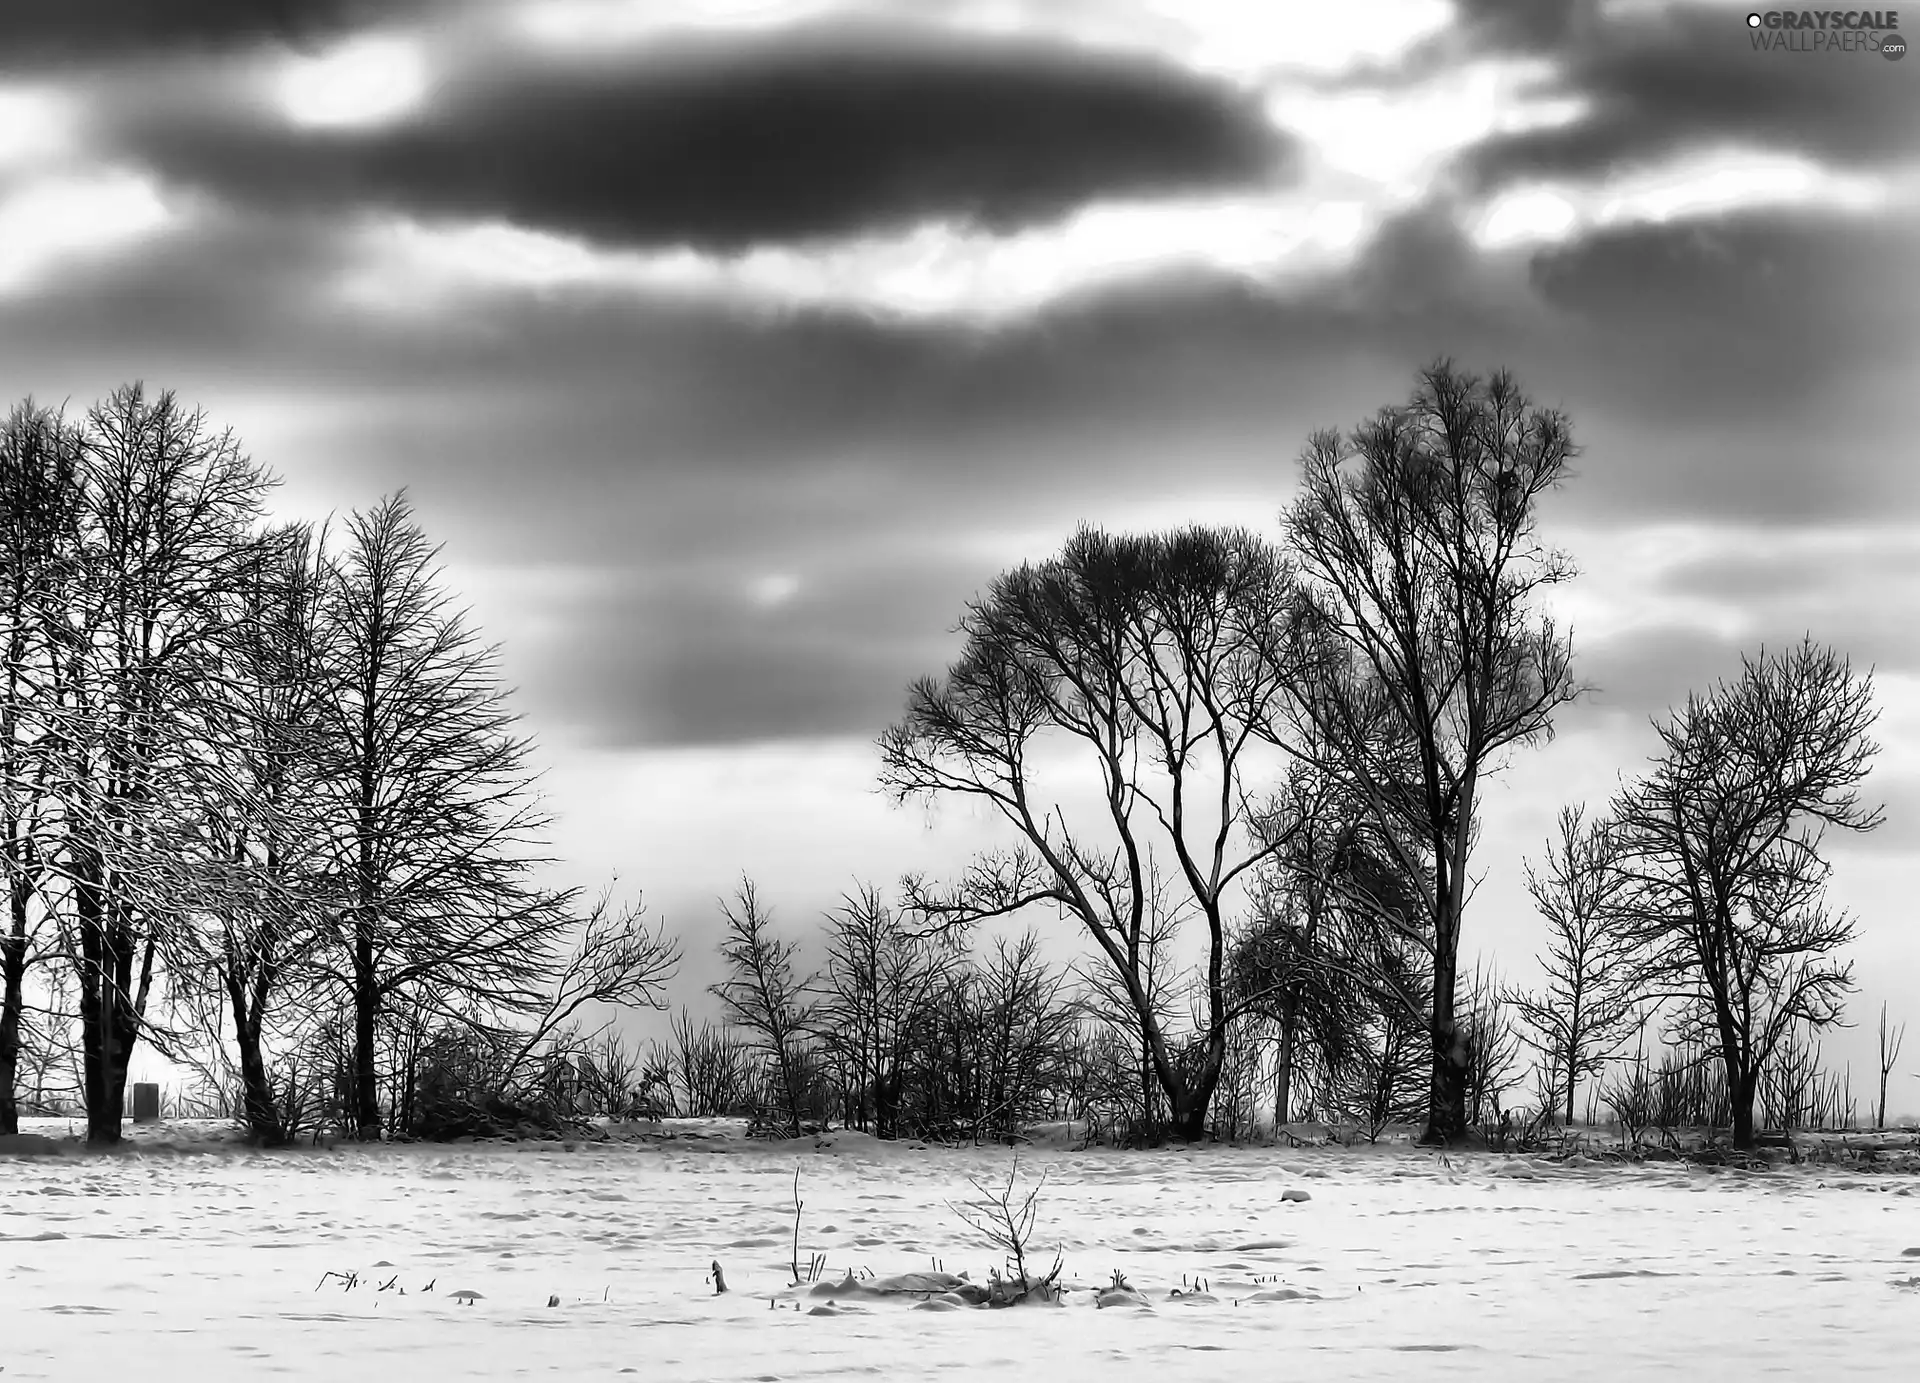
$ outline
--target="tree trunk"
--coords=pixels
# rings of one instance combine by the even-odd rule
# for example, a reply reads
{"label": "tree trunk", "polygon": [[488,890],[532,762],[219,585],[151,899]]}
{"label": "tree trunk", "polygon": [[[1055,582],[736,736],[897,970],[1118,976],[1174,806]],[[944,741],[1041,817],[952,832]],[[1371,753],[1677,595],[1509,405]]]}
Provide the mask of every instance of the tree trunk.
{"label": "tree trunk", "polygon": [[1577,1079],[1577,1068],[1569,1052],[1565,1104],[1565,1113],[1564,1126],[1570,1128],[1574,1120]]}
{"label": "tree trunk", "polygon": [[18,1109],[17,1088],[24,1008],[24,977],[27,969],[28,943],[27,927],[31,890],[23,869],[9,881],[9,924],[7,933],[0,936],[0,1134],[18,1133]]}
{"label": "tree trunk", "polygon": [[0,1134],[17,1134],[19,1113],[16,1088],[18,1073],[24,1000],[25,937],[17,927],[13,933],[0,939],[0,981],[5,989],[0,1001]]}
{"label": "tree trunk", "polygon": [[79,1012],[81,1023],[83,1091],[87,1110],[87,1141],[90,1146],[114,1146],[121,1142],[125,1092],[134,1028],[130,996],[132,961],[130,939],[123,934],[123,925],[111,915],[98,852],[84,847],[76,855],[72,894],[76,926],[80,945]]}
{"label": "tree trunk", "polygon": [[363,913],[357,925],[354,1007],[355,1029],[353,1060],[354,1107],[352,1111],[355,1137],[362,1141],[377,1141],[381,1133],[381,1119],[377,1085],[376,1054],[376,1025],[380,998],[374,973],[372,922]]}
{"label": "tree trunk", "polygon": [[1758,1071],[1737,1072],[1731,1065],[1728,1071],[1728,1089],[1731,1106],[1733,1148],[1742,1151],[1751,1151],[1755,1146],[1754,1106],[1758,1083]]}
{"label": "tree trunk", "polygon": [[1298,1007],[1295,1001],[1286,1003],[1282,1008],[1276,1067],[1275,1110],[1276,1132],[1291,1122],[1290,1095],[1294,1077],[1295,1057],[1298,1023]]}
{"label": "tree trunk", "polygon": [[882,1140],[893,1140],[897,1135],[898,1113],[903,1091],[903,1082],[900,1070],[897,1066],[874,1082],[872,1092],[875,1109],[875,1135]]}
{"label": "tree trunk", "polygon": [[1462,1142],[1468,1134],[1466,1107],[1471,1061],[1467,1032],[1449,1016],[1443,1020],[1436,1010],[1432,1033],[1432,1065],[1429,1089],[1429,1112],[1427,1126],[1419,1141],[1423,1146],[1450,1146]]}
{"label": "tree trunk", "polygon": [[1457,966],[1466,874],[1464,869],[1475,797],[1473,773],[1470,768],[1460,793],[1455,828],[1436,841],[1434,965],[1430,1028],[1432,1061],[1427,1126],[1419,1140],[1422,1145],[1453,1145],[1467,1137],[1467,1094],[1473,1059],[1467,1031],[1456,1021]]}
{"label": "tree trunk", "polygon": [[1176,1084],[1167,1088],[1174,1136],[1187,1143],[1203,1141],[1207,1136],[1207,1122],[1213,1096],[1216,1091],[1224,1064],[1226,1037],[1224,1024],[1214,1024],[1209,1029],[1206,1054],[1199,1070],[1191,1074],[1176,1073]]}
{"label": "tree trunk", "polygon": [[227,980],[242,1078],[242,1116],[253,1140],[264,1146],[283,1146],[288,1140],[286,1129],[268,1079],[260,1038],[263,1024],[266,990],[270,980],[257,978],[251,990],[240,975],[229,969]]}
{"label": "tree trunk", "polygon": [[1431,1055],[1428,1120],[1419,1142],[1427,1146],[1446,1146],[1460,1143],[1467,1135],[1467,1095],[1472,1063],[1468,1032],[1455,1019],[1454,937],[1448,937],[1436,950],[1432,1013],[1430,1023]]}

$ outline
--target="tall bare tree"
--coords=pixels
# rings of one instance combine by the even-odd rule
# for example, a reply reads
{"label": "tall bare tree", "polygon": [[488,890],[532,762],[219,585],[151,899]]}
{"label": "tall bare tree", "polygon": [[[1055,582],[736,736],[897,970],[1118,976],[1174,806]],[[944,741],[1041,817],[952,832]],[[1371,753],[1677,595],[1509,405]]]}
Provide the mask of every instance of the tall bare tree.
{"label": "tall bare tree", "polygon": [[482,644],[442,584],[437,555],[401,494],[345,520],[346,550],[332,561],[317,619],[322,690],[319,798],[326,815],[330,873],[341,897],[322,962],[352,1012],[352,1117],[359,1137],[378,1137],[382,1127],[377,1054],[382,1010],[400,995],[459,1025],[485,1024],[490,1016],[544,1011],[576,895],[536,883],[547,819],[534,794],[528,751],[498,678],[496,650]]}
{"label": "tall bare tree", "polygon": [[[162,844],[163,874],[171,875],[176,913],[197,923],[170,939],[169,964],[183,997],[210,999],[228,1012],[240,1078],[242,1116],[255,1139],[272,1146],[289,1137],[287,1091],[275,1091],[269,1079],[270,1014],[288,982],[297,979],[323,938],[322,917],[340,903],[335,879],[329,877],[324,816],[319,810],[323,686],[316,629],[326,572],[322,535],[297,524],[264,535],[257,560],[228,595],[225,632],[208,672],[196,741],[175,772],[174,791],[185,800]],[[297,1003],[295,1019],[313,1018],[313,1004]]]}
{"label": "tall bare tree", "polygon": [[1548,951],[1540,958],[1546,981],[1544,992],[1509,992],[1506,997],[1526,1027],[1523,1037],[1545,1063],[1566,1124],[1573,1122],[1578,1083],[1586,1076],[1598,1074],[1642,1023],[1643,1004],[1629,950],[1614,919],[1628,881],[1615,860],[1610,823],[1585,820],[1582,808],[1569,807],[1559,815],[1557,842],[1550,842],[1544,868],[1527,865],[1527,882],[1536,907],[1548,926]]}
{"label": "tall bare tree", "polygon": [[[1178,1137],[1199,1138],[1224,1057],[1229,1009],[1224,970],[1228,914],[1245,875],[1279,846],[1250,832],[1244,777],[1286,687],[1283,664],[1269,650],[1290,590],[1286,566],[1272,546],[1245,532],[1189,529],[1163,536],[1121,537],[1083,528],[1056,558],[1005,573],[962,616],[965,650],[943,676],[914,683],[904,719],[881,737],[882,782],[897,800],[955,798],[988,806],[1015,830],[1019,847],[979,858],[950,889],[907,880],[908,902],[936,924],[963,927],[1039,904],[1056,906],[1091,938],[1125,990]],[[1206,932],[1203,1056],[1190,1068],[1179,1062],[1148,986],[1150,871],[1157,857]],[[1097,776],[1099,808],[1076,815],[1048,785],[1044,766],[1064,746],[1079,768]]]}
{"label": "tall bare tree", "polygon": [[1574,696],[1568,637],[1533,605],[1538,592],[1572,575],[1571,562],[1537,540],[1538,502],[1563,479],[1575,449],[1566,419],[1534,406],[1504,372],[1484,382],[1443,362],[1428,369],[1407,406],[1387,410],[1348,434],[1317,433],[1303,455],[1299,494],[1285,515],[1288,541],[1302,578],[1285,645],[1302,723],[1295,740],[1358,793],[1405,874],[1422,880],[1419,919],[1402,929],[1402,940],[1425,950],[1431,961],[1431,1080],[1425,1143],[1445,1143],[1464,1136],[1471,1051],[1455,1012],[1458,963],[1480,789],[1512,749],[1550,736],[1552,712]]}
{"label": "tall bare tree", "polygon": [[111,1145],[120,1139],[128,1064],[137,1041],[161,1038],[148,1013],[163,944],[183,925],[161,876],[160,830],[176,808],[169,780],[198,727],[207,673],[225,630],[224,598],[256,558],[253,540],[270,480],[227,434],[165,392],[152,397],[136,384],[120,390],[88,412],[81,451],[83,492],[79,589],[59,632],[56,675],[49,700],[64,761],[57,780],[59,831],[57,868],[67,903],[61,918],[62,951],[75,974],[90,1143]]}
{"label": "tall bare tree", "polygon": [[1877,747],[1868,736],[1877,717],[1870,675],[1856,675],[1845,657],[1808,639],[1783,653],[1744,658],[1740,676],[1698,695],[1657,727],[1664,751],[1647,777],[1620,792],[1613,810],[1617,858],[1626,878],[1624,920],[1654,996],[1676,1002],[1679,1036],[1715,1048],[1724,1064],[1736,1148],[1754,1146],[1754,1099],[1768,1064],[1799,1027],[1819,1028],[1839,1021],[1853,967],[1832,957],[1853,936],[1853,920],[1823,902],[1830,866],[1821,853],[1825,830],[1872,831],[1883,818],[1857,794]]}
{"label": "tall bare tree", "polygon": [[805,1049],[813,1033],[817,998],[813,978],[796,973],[797,943],[774,934],[770,912],[760,904],[756,887],[750,879],[743,879],[734,902],[721,904],[724,927],[719,951],[728,968],[727,978],[710,988],[723,1003],[730,1021],[744,1031],[758,1054],[782,1104],[778,1112],[789,1135],[800,1133],[807,1091],[802,1079]]}
{"label": "tall bare tree", "polygon": [[16,1091],[26,1025],[26,979],[45,948],[53,803],[49,791],[56,742],[48,712],[54,676],[55,632],[64,621],[78,572],[82,436],[62,415],[27,402],[14,410],[0,426],[0,861],[6,903],[5,920],[0,925],[0,1134],[18,1131]]}

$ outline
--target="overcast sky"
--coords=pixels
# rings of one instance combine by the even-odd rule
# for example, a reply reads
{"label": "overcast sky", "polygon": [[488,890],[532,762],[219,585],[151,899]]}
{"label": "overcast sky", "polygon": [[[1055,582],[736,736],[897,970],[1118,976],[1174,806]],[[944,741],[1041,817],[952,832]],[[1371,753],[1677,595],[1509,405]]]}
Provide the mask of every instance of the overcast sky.
{"label": "overcast sky", "polygon": [[[135,377],[201,404],[285,478],[280,507],[316,517],[405,486],[505,663],[547,769],[560,855],[589,887],[615,869],[678,925],[704,926],[716,895],[748,869],[788,921],[803,921],[854,879],[949,867],[991,834],[960,816],[891,809],[874,791],[874,741],[914,676],[944,665],[963,601],[1006,565],[1049,554],[1081,519],[1117,528],[1222,520],[1274,530],[1307,434],[1405,398],[1417,368],[1443,352],[1473,370],[1510,366],[1537,400],[1567,409],[1585,454],[1548,520],[1585,574],[1564,596],[1591,698],[1563,715],[1557,743],[1516,762],[1490,800],[1466,948],[1495,950],[1516,974],[1539,939],[1518,881],[1564,800],[1601,800],[1653,747],[1648,717],[1737,667],[1739,652],[1813,633],[1877,669],[1887,827],[1866,842],[1835,842],[1839,896],[1861,916],[1862,1017],[1888,997],[1920,1021],[1920,947],[1911,902],[1920,808],[1920,475],[1908,414],[1920,373],[1920,62],[1857,52],[1755,51],[1742,4],[1215,0],[11,0],[0,8],[0,389],[80,405]],[[1862,1033],[1836,1047],[1868,1065]]]}

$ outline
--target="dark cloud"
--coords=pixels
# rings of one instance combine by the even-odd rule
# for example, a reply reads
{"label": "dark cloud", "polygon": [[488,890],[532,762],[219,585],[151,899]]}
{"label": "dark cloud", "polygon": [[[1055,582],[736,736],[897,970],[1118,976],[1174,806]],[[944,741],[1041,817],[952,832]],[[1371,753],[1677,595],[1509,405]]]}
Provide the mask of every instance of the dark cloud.
{"label": "dark cloud", "polygon": [[[503,624],[517,677],[581,737],[618,744],[749,740],[789,726],[861,734],[893,716],[906,678],[942,665],[947,631],[980,581],[1085,516],[1102,522],[1156,500],[1167,515],[1217,495],[1243,496],[1254,524],[1278,514],[1303,440],[1316,426],[1349,426],[1406,395],[1416,368],[1442,352],[1475,370],[1510,364],[1537,399],[1568,408],[1586,452],[1551,513],[1581,534],[1574,557],[1618,527],[1664,521],[1780,527],[1900,522],[1920,507],[1900,400],[1917,362],[1901,323],[1902,228],[1812,219],[1726,223],[1697,245],[1677,226],[1605,236],[1513,265],[1479,258],[1439,214],[1398,221],[1351,271],[1285,295],[1199,272],[1079,298],[996,328],[895,321],[849,312],[757,312],[608,292],[475,293],[441,304],[348,305],[334,290],[354,258],[329,222],[294,215],[234,218],[12,297],[0,322],[0,372],[19,392],[86,402],[127,377],[177,387],[291,477],[289,494],[358,504],[405,483],[456,562],[510,569],[596,572],[591,594],[543,592],[536,582]],[[1913,662],[1895,615],[1841,619],[1874,572],[1798,569],[1761,589],[1770,553],[1757,540],[1751,570],[1681,568],[1657,596],[1737,595],[1748,581],[1774,642],[1811,629],[1868,662]],[[1582,669],[1635,722],[1737,664],[1738,648],[1675,628],[1633,644],[1594,646]],[[787,573],[803,583],[791,603],[761,611],[744,594],[755,577]]]}
{"label": "dark cloud", "polygon": [[1582,638],[1575,628],[1576,677],[1590,690],[1564,714],[1569,729],[1585,724],[1625,720],[1638,728],[1684,704],[1690,692],[1705,691],[1720,680],[1738,674],[1741,644],[1694,624],[1653,623],[1600,640]]}
{"label": "dark cloud", "polygon": [[[749,553],[733,552],[725,564],[671,574],[607,568],[587,592],[568,600],[570,620],[508,652],[540,723],[561,728],[588,747],[609,749],[839,736],[871,738],[900,715],[911,679],[937,670],[955,655],[957,640],[947,632],[967,600],[994,575],[989,564],[960,562],[900,545],[856,542],[825,556],[816,548],[779,572],[756,571]],[[758,603],[751,584],[762,575],[792,576],[800,587],[779,604]]]}
{"label": "dark cloud", "polygon": [[1817,544],[1758,533],[1748,541],[1681,562],[1664,571],[1655,589],[1658,595],[1718,603],[1748,621],[1753,632],[1740,642],[1745,653],[1794,645],[1804,634],[1845,654],[1857,668],[1905,674],[1920,671],[1920,646],[1913,637],[1911,610],[1920,596],[1920,550],[1911,533],[1860,528],[1848,536],[1831,535]]}
{"label": "dark cloud", "polygon": [[1458,22],[1473,39],[1503,47],[1527,49],[1556,47],[1566,42],[1575,29],[1592,23],[1597,7],[1593,0],[1454,0]]}
{"label": "dark cloud", "polygon": [[[1916,352],[1911,313],[1920,293],[1897,268],[1910,259],[1919,229],[1911,217],[1847,217],[1809,208],[1803,211],[1744,210],[1703,219],[1604,229],[1533,255],[1530,266],[1531,284],[1547,302],[1628,342],[1657,325],[1659,341],[1640,341],[1671,383],[1670,398],[1697,400],[1703,391],[1762,400],[1785,392],[1797,398],[1864,363],[1905,364]],[[1686,359],[1686,370],[1667,369],[1673,359]]]}
{"label": "dark cloud", "polygon": [[1724,549],[1677,563],[1663,573],[1658,587],[1662,593],[1789,612],[1811,601],[1832,600],[1837,585],[1852,599],[1855,593],[1889,594],[1885,586],[1890,577],[1920,586],[1920,547],[1910,532],[1861,528],[1845,534],[1809,535],[1814,541],[1765,540]]}
{"label": "dark cloud", "polygon": [[173,104],[160,112],[126,100],[118,138],[168,176],[255,206],[314,209],[378,206],[426,218],[499,219],[610,243],[728,249],[885,229],[941,217],[997,230],[1050,221],[1095,198],[1211,188],[1268,180],[1289,150],[1250,99],[1169,66],[1048,46],[830,26],[745,39],[665,44],[589,57],[470,51],[442,75],[429,107],[405,123],[368,131],[312,131],[285,127],[253,108]]}
{"label": "dark cloud", "polygon": [[1638,726],[1684,706],[1690,693],[1705,693],[1740,674],[1742,658],[1792,648],[1805,636],[1836,649],[1860,672],[1909,673],[1920,668],[1920,648],[1897,613],[1882,618],[1858,608],[1871,602],[1871,591],[1816,577],[1806,600],[1796,609],[1775,607],[1739,608],[1751,627],[1737,637],[1693,623],[1655,622],[1599,640],[1576,639],[1576,675],[1592,690],[1568,713],[1570,725],[1625,719]]}
{"label": "dark cloud", "polygon": [[1536,292],[1561,315],[1563,339],[1548,346],[1548,356],[1578,368],[1558,385],[1597,422],[1586,470],[1620,482],[1619,500],[1650,512],[1720,521],[1796,522],[1910,511],[1920,494],[1913,471],[1890,461],[1907,446],[1898,399],[1920,368],[1912,315],[1920,295],[1904,270],[1917,232],[1913,220],[1749,211],[1706,220],[1603,231],[1533,256],[1530,275]]}
{"label": "dark cloud", "polygon": [[181,51],[228,51],[263,42],[297,44],[347,31],[364,22],[393,19],[428,8],[433,0],[7,0],[0,8],[0,70],[92,64],[148,54]]}
{"label": "dark cloud", "polygon": [[1840,165],[1882,167],[1920,149],[1920,122],[1915,122],[1911,74],[1871,52],[1757,52],[1741,11],[1686,4],[1598,20],[1588,6],[1500,0],[1480,6],[1485,32],[1556,59],[1551,94],[1584,96],[1593,103],[1588,116],[1563,126],[1496,137],[1470,151],[1465,167],[1482,188],[1535,177],[1600,175],[1622,165],[1656,164],[1665,155],[1727,143],[1773,151],[1798,151]]}
{"label": "dark cloud", "polygon": [[[746,506],[777,526],[783,502],[877,518],[923,504],[988,520],[1017,493],[1024,514],[1050,516],[1121,494],[1285,490],[1299,446],[1315,426],[1350,425],[1406,391],[1416,367],[1442,353],[1478,370],[1510,364],[1536,398],[1568,408],[1587,451],[1565,499],[1571,513],[1792,523],[1894,516],[1918,499],[1913,471],[1895,461],[1905,443],[1902,410],[1884,401],[1920,368],[1908,326],[1913,294],[1902,289],[1910,227],[1810,219],[1612,233],[1535,257],[1533,280],[1480,260],[1442,217],[1411,217],[1391,227],[1350,272],[1286,295],[1198,272],[1081,298],[996,328],[892,321],[852,312],[763,313],[602,292],[485,293],[422,311],[398,300],[391,312],[340,305],[332,280],[351,260],[323,222],[290,216],[220,225],[14,299],[0,333],[0,362],[25,386],[99,392],[131,374],[227,394],[239,387],[338,399],[350,445],[326,464],[469,478],[477,522],[495,486],[536,513],[599,487]],[[617,534],[615,513],[595,510],[579,519]]]}

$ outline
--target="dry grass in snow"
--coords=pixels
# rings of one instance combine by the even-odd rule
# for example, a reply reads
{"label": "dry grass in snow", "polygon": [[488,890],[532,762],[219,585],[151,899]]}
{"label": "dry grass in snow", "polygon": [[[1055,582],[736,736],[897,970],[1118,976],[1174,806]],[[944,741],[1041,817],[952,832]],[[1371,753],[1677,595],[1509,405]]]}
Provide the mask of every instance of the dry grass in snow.
{"label": "dry grass in snow", "polygon": [[[1851,1379],[1911,1377],[1920,1325],[1920,1179],[1809,1164],[1756,1172],[1672,1164],[1568,1166],[1481,1154],[1439,1156],[1407,1149],[1023,1150],[1020,1170],[1045,1177],[1029,1259],[1064,1258],[1062,1303],[1007,1309],[918,1309],[961,1273],[983,1285],[1001,1255],[959,1222],[947,1203],[978,1195],[970,1181],[1005,1182],[1011,1152],[880,1143],[849,1132],[773,1145],[746,1142],[738,1126],[712,1120],[633,1142],[348,1148],[258,1154],[191,1126],[144,1129],[127,1152],[0,1159],[0,1360],[5,1380],[252,1377],[777,1379],[895,1377],[1178,1380],[1262,1376],[1400,1380],[1432,1370],[1575,1380],[1660,1376],[1750,1378],[1843,1368]],[[804,1201],[798,1254],[804,1278],[825,1255],[818,1282],[792,1284],[795,1167]],[[719,1262],[730,1290],[716,1295],[709,1265]]]}

